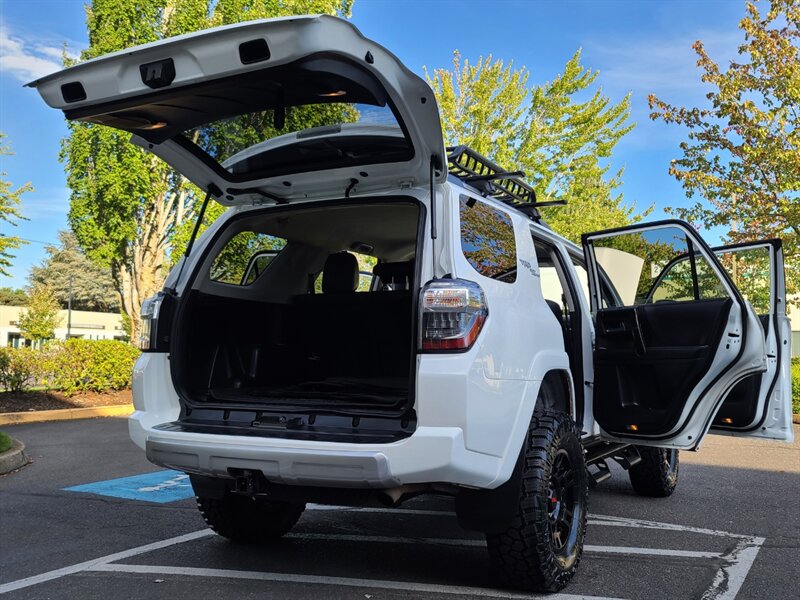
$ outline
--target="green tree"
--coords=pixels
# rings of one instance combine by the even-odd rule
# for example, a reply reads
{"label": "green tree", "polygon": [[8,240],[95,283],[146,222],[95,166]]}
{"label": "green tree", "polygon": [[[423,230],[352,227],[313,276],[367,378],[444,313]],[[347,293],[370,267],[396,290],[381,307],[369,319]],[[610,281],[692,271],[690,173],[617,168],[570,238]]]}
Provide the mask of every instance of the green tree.
{"label": "green tree", "polygon": [[745,39],[738,49],[739,58],[724,70],[708,55],[701,40],[694,43],[701,81],[710,87],[704,107],[683,107],[672,105],[651,94],[649,98],[652,119],[684,126],[687,130],[687,140],[680,144],[681,157],[672,161],[669,171],[683,186],[689,197],[701,196],[704,200],[688,208],[673,208],[672,212],[680,217],[710,227],[727,227],[726,242],[737,242],[773,237],[783,238],[786,261],[786,279],[790,294],[800,291],[800,51],[800,3],[796,0],[772,0],[764,15],[760,12],[757,3],[748,2],[739,26]]}
{"label": "green tree", "polygon": [[59,246],[46,246],[47,256],[40,265],[32,267],[29,276],[30,285],[46,285],[53,290],[62,308],[67,308],[71,288],[73,309],[108,312],[118,311],[119,300],[108,270],[90,261],[80,248],[74,235],[68,231],[62,231],[58,234]]}
{"label": "green tree", "polygon": [[[109,269],[124,312],[130,319],[133,339],[137,339],[140,323],[139,313],[141,302],[160,288],[167,271],[171,240],[187,221],[191,222],[196,214],[199,191],[155,157],[128,143],[129,134],[82,122],[71,122],[60,156],[64,164],[71,193],[68,220],[79,244],[91,260]],[[89,47],[81,54],[82,61],[132,46],[215,26],[253,19],[311,13],[350,15],[353,0],[157,0],[93,0],[86,8]],[[213,143],[224,139],[225,131],[209,130],[205,142]],[[241,136],[242,122],[232,124],[232,131]]]}
{"label": "green tree", "polygon": [[579,50],[566,64],[563,72],[550,82],[529,86],[529,71],[490,57],[482,58],[472,64],[455,51],[452,70],[438,69],[426,74],[439,102],[444,132],[448,145],[466,144],[511,170],[523,170],[535,188],[540,201],[567,200],[569,205],[556,209],[543,209],[549,224],[558,232],[575,241],[586,231],[622,225],[641,219],[649,210],[637,215],[633,207],[623,204],[622,194],[616,191],[621,184],[622,169],[611,172],[610,160],[614,147],[635,125],[629,122],[630,95],[615,104],[598,89],[584,102],[576,99],[593,85],[598,73],[581,65]]}
{"label": "green tree", "polygon": [[[0,174],[0,221],[17,227],[17,220],[24,219],[19,209],[22,194],[34,190],[30,182],[14,190],[11,183],[6,180],[7,173],[3,170]],[[20,247],[25,242],[21,238],[0,233],[0,275],[9,276],[8,270],[11,266],[11,261],[14,257],[11,251]],[[7,156],[13,154],[9,146],[4,143],[5,134],[0,131],[0,156]]]}
{"label": "green tree", "polygon": [[27,302],[27,293],[22,289],[7,287],[0,287],[0,305],[13,306],[25,306]]}
{"label": "green tree", "polygon": [[21,312],[18,326],[23,337],[36,343],[54,337],[54,330],[62,323],[59,314],[60,307],[56,295],[53,290],[45,285],[36,285],[31,290],[28,303],[26,309]]}

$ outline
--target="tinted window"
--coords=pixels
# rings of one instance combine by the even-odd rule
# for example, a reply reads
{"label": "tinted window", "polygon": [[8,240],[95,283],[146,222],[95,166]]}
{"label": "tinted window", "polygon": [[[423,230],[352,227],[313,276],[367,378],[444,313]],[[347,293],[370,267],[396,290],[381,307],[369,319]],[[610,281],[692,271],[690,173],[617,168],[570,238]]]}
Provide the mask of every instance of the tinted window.
{"label": "tinted window", "polygon": [[515,238],[512,222],[508,215],[478,200],[462,195],[460,199],[461,243],[463,254],[475,270],[483,276],[510,283],[516,281],[517,262]]}
{"label": "tinted window", "polygon": [[704,257],[695,250],[684,232],[676,226],[663,226],[641,231],[624,232],[595,239],[591,242],[598,265],[609,277],[625,306],[655,302],[683,302],[728,297],[725,288],[717,274]]}
{"label": "tinted window", "polygon": [[[286,240],[266,234],[250,231],[245,231],[237,234],[229,240],[214,260],[210,273],[211,280],[223,283],[237,285],[248,285],[256,279],[272,260],[273,251],[280,251],[286,244]],[[254,272],[257,268],[253,265],[248,272],[251,261],[260,263],[256,275]],[[243,279],[248,274],[247,281]]]}

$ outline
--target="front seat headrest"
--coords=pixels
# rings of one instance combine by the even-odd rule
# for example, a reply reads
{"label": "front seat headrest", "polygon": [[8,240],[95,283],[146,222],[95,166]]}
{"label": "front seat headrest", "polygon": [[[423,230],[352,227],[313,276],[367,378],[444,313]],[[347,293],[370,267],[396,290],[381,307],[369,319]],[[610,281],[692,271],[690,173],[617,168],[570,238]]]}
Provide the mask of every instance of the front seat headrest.
{"label": "front seat headrest", "polygon": [[323,272],[322,289],[323,293],[341,293],[352,292],[357,289],[359,281],[359,274],[358,261],[354,255],[346,251],[329,255],[324,265]]}

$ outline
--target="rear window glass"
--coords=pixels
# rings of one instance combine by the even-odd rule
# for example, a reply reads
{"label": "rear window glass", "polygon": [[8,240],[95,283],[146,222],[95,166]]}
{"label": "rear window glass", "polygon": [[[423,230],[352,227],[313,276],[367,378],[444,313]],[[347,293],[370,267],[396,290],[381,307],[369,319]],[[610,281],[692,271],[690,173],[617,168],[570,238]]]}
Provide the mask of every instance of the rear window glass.
{"label": "rear window glass", "polygon": [[210,279],[217,282],[235,285],[248,285],[254,282],[264,271],[268,267],[272,260],[286,245],[286,240],[281,238],[262,233],[250,231],[242,231],[230,239],[215,258],[210,271]]}
{"label": "rear window glass", "polygon": [[277,118],[274,110],[265,110],[209,123],[183,134],[233,175],[250,178],[276,172],[286,173],[299,170],[303,171],[352,165],[401,161],[411,158],[410,147],[390,107],[360,104],[332,103],[285,108],[285,116]]}
{"label": "rear window glass", "polygon": [[462,195],[460,201],[461,245],[465,257],[476,271],[486,277],[510,283],[516,281],[517,263],[515,237],[512,221],[508,215],[476,199]]}

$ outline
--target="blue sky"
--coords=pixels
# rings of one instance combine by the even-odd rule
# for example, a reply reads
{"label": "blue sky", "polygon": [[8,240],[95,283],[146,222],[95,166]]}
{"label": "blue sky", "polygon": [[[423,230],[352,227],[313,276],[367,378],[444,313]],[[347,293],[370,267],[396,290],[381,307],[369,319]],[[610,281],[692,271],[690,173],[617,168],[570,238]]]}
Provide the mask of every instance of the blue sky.
{"label": "blue sky", "polygon": [[[706,90],[700,82],[691,43],[701,38],[712,57],[724,64],[735,57],[742,33],[736,27],[744,12],[744,0],[696,0],[536,1],[356,0],[352,20],[366,35],[384,45],[416,72],[450,66],[454,49],[471,61],[489,54],[531,70],[531,83],[551,80],[579,47],[583,49],[582,63],[600,72],[596,82],[615,102],[632,91],[632,118],[639,125],[618,145],[613,166],[625,166],[623,194],[640,209],[655,203],[653,218],[664,216],[663,207],[689,204],[680,186],[667,173],[670,159],[677,157],[683,130],[648,120],[647,94],[653,93],[672,103],[702,103]],[[0,0],[0,130],[6,133],[16,155],[0,158],[0,167],[16,187],[30,180],[36,189],[25,196],[22,211],[29,219],[15,228],[3,224],[4,231],[34,241],[18,251],[11,277],[0,277],[0,286],[25,286],[29,268],[44,258],[44,243],[55,243],[57,231],[65,228],[69,194],[62,166],[57,159],[60,141],[67,131],[61,113],[47,107],[33,90],[21,87],[25,82],[56,69],[63,44],[72,55],[87,46],[83,0]],[[717,242],[716,234],[709,232],[706,239]]]}

